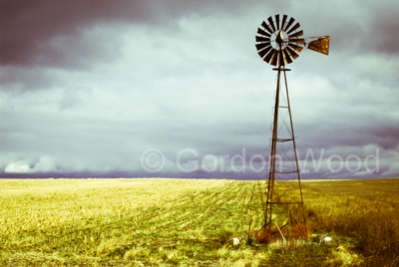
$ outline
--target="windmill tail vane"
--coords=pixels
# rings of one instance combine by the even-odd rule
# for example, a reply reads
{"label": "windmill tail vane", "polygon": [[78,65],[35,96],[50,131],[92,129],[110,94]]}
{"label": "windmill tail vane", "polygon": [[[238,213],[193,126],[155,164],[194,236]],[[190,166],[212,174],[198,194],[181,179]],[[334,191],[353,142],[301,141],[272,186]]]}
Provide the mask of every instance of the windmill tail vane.
{"label": "windmill tail vane", "polygon": [[307,48],[320,53],[327,55],[329,54],[329,44],[330,38],[329,36],[325,36],[323,37],[317,37],[317,39],[308,43]]}

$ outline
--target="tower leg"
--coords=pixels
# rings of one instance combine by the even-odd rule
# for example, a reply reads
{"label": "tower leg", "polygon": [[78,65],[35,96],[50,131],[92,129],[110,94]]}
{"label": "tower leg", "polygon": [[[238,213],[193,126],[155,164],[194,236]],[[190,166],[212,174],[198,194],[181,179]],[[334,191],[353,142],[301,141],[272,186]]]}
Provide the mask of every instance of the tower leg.
{"label": "tower leg", "polygon": [[281,66],[276,70],[278,71],[277,78],[277,82],[275,102],[274,111],[273,125],[272,134],[272,146],[269,159],[269,166],[268,181],[266,201],[266,205],[265,218],[264,226],[265,228],[268,224],[271,228],[272,215],[273,209],[272,201],[273,203],[273,193],[274,189],[275,173],[277,145],[276,143],[278,126],[278,117],[280,92],[280,88]]}
{"label": "tower leg", "polygon": [[298,158],[296,143],[293,124],[292,115],[288,90],[288,86],[286,73],[284,70],[284,76],[286,92],[287,101],[288,107],[288,111],[290,119],[290,123],[292,138],[293,146],[294,150],[295,164],[297,172],[298,185],[299,189],[300,199],[300,207],[302,214],[302,218],[303,224],[306,224],[306,219],[304,210],[304,206],[302,190],[301,182],[299,165]]}
{"label": "tower leg", "polygon": [[[304,211],[303,199],[300,176],[299,164],[296,145],[289,98],[286,71],[290,70],[281,66],[272,70],[278,71],[277,76],[276,98],[275,99],[274,113],[272,135],[272,144],[269,161],[269,168],[267,186],[265,211],[263,228],[269,227],[269,230],[272,226],[274,206],[276,205],[280,206],[289,205],[298,205],[300,212],[301,221],[305,224],[306,222]],[[296,176],[297,185],[296,186],[299,191],[299,195],[295,201],[284,199],[276,198],[276,194],[281,193],[281,188],[276,189],[276,180],[278,175],[284,188],[287,184],[287,180],[279,176],[292,175]],[[282,143],[286,143],[288,142],[292,142],[293,152],[295,163],[293,163],[294,169],[289,171],[281,170],[282,166],[281,164],[285,164],[282,156],[278,154],[278,148]],[[279,137],[280,132],[279,125],[279,113],[280,109],[284,109],[288,110],[289,124],[287,134],[290,136]],[[282,99],[280,95],[284,91],[286,98],[286,106],[281,106],[280,103]],[[281,73],[283,73],[285,90],[281,92]],[[277,158],[280,162],[279,169],[276,168],[277,162]],[[291,219],[291,215],[287,215],[287,219]],[[296,193],[297,195],[298,191],[292,191]]]}

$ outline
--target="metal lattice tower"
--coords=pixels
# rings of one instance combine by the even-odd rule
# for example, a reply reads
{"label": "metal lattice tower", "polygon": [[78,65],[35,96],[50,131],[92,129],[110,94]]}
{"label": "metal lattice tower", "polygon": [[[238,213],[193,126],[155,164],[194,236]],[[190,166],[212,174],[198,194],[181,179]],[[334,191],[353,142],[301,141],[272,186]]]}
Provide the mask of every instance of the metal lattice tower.
{"label": "metal lattice tower", "polygon": [[268,17],[267,22],[263,21],[260,28],[257,29],[256,46],[259,55],[265,62],[278,67],[273,69],[277,74],[277,82],[272,130],[271,148],[269,162],[269,168],[267,186],[264,227],[271,226],[271,221],[286,222],[289,218],[292,224],[292,219],[291,209],[295,212],[294,217],[298,218],[298,222],[306,224],[299,166],[288,88],[286,72],[291,70],[284,67],[299,57],[298,53],[305,47],[318,52],[328,55],[329,51],[329,36],[304,38],[303,40],[303,30],[300,30],[300,24],[295,22],[295,18],[288,18],[285,14],[280,21],[280,15]]}

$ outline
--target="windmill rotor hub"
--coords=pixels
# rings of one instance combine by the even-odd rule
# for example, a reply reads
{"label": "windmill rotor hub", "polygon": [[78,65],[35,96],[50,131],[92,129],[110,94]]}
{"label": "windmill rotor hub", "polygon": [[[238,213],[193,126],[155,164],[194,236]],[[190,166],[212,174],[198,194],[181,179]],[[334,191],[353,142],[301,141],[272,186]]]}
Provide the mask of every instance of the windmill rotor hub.
{"label": "windmill rotor hub", "polygon": [[277,35],[275,41],[280,45],[284,44],[284,39],[283,32],[284,31],[280,30]]}

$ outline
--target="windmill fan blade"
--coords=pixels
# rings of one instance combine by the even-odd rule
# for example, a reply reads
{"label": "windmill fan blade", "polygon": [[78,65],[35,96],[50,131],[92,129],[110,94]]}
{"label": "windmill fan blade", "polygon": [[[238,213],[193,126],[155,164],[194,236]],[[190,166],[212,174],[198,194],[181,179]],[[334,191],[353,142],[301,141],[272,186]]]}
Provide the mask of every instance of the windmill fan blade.
{"label": "windmill fan blade", "polygon": [[259,56],[262,58],[264,58],[267,53],[269,53],[272,48],[272,46],[271,46],[267,47],[267,48],[263,50],[258,52]]}
{"label": "windmill fan blade", "polygon": [[274,33],[276,30],[274,26],[274,24],[272,18],[273,17],[270,17],[267,19],[270,24],[270,25],[273,30]]}
{"label": "windmill fan blade", "polygon": [[303,38],[304,31],[300,29],[301,25],[293,18],[283,14],[277,14],[267,18],[267,19],[263,21],[257,30],[255,37],[255,45],[258,54],[262,59],[264,61],[271,65],[281,67],[290,64],[299,57],[299,54],[305,47],[323,54],[328,55],[330,43],[330,37],[326,36]]}
{"label": "windmill fan blade", "polygon": [[270,33],[272,34],[274,31],[272,31],[272,29],[267,25],[265,21],[263,21],[261,25]]}
{"label": "windmill fan blade", "polygon": [[279,14],[276,14],[275,17],[276,18],[277,30],[280,30],[280,25]]}
{"label": "windmill fan blade", "polygon": [[303,48],[294,44],[290,44],[292,43],[288,44],[288,46],[292,48],[298,52],[301,52]]}
{"label": "windmill fan blade", "polygon": [[283,30],[284,30],[284,26],[287,18],[288,16],[287,15],[283,15],[282,23],[281,28]]}
{"label": "windmill fan blade", "polygon": [[258,44],[255,45],[258,51],[259,51],[269,46],[270,46],[270,42],[267,42]]}
{"label": "windmill fan blade", "polygon": [[270,34],[263,30],[259,28],[258,29],[257,33],[261,35],[266,36],[270,38],[272,36]]}
{"label": "windmill fan blade", "polygon": [[279,57],[278,66],[284,66],[285,65],[283,55],[283,53],[281,49],[279,52]]}
{"label": "windmill fan blade", "polygon": [[298,37],[303,35],[303,30],[299,31],[291,35],[289,35],[289,38]]}
{"label": "windmill fan blade", "polygon": [[300,24],[298,23],[292,27],[287,33],[288,34],[289,34],[294,31],[300,27]]}
{"label": "windmill fan blade", "polygon": [[294,18],[290,18],[290,19],[287,25],[283,30],[286,31],[292,24],[295,20]]}
{"label": "windmill fan blade", "polygon": [[[284,14],[275,14],[262,21],[261,26],[258,27],[255,36],[255,45],[258,55],[267,63],[274,66],[278,66],[279,71],[282,67],[292,63],[295,59],[299,58],[299,54],[304,48],[308,48],[317,52],[327,55],[329,54],[329,46],[330,36],[324,36],[304,38],[304,31],[300,29],[301,25],[293,18]],[[288,69],[283,69],[284,71]]]}
{"label": "windmill fan blade", "polygon": [[305,44],[305,40],[303,39],[289,39],[289,43],[304,44]]}
{"label": "windmill fan blade", "polygon": [[272,49],[263,60],[267,62],[268,64],[270,61],[270,60],[272,57],[275,51],[276,50]]}
{"label": "windmill fan blade", "polygon": [[277,56],[278,52],[275,50],[273,50],[273,54],[270,64],[274,66],[278,65],[277,64]]}
{"label": "windmill fan blade", "polygon": [[286,49],[291,56],[292,57],[295,59],[299,57],[299,55],[293,50],[289,47],[286,47]]}
{"label": "windmill fan blade", "polygon": [[255,36],[256,38],[256,42],[270,42],[270,38],[267,38],[259,36]]}
{"label": "windmill fan blade", "polygon": [[293,62],[288,53],[285,49],[281,51],[283,52],[286,63],[289,64]]}

